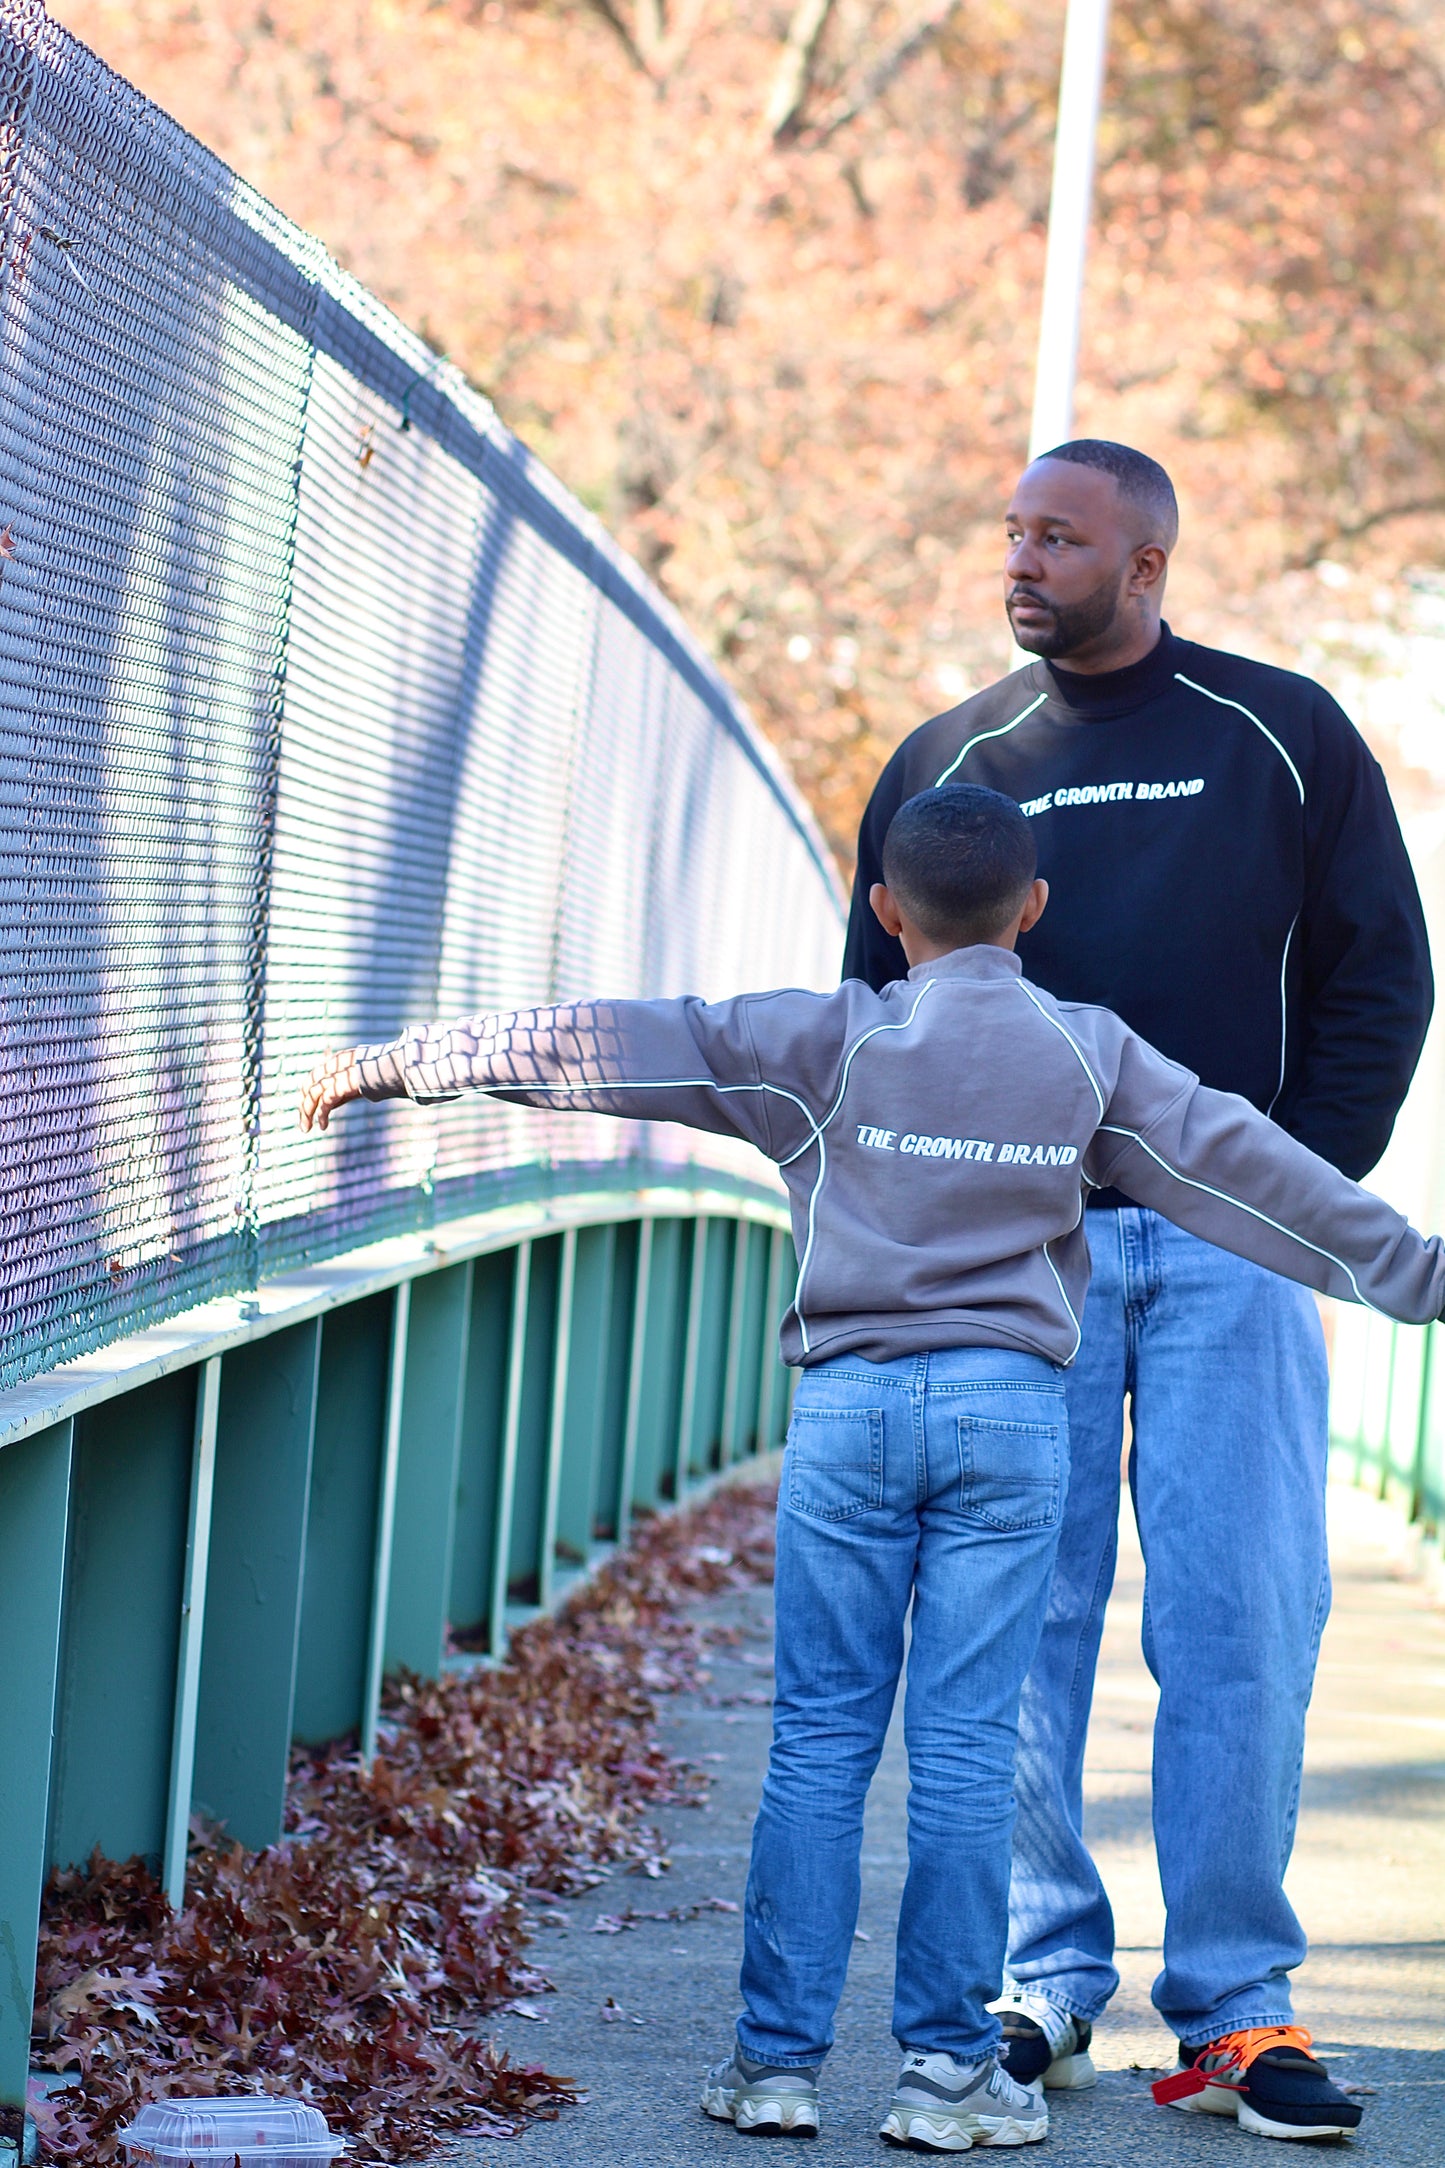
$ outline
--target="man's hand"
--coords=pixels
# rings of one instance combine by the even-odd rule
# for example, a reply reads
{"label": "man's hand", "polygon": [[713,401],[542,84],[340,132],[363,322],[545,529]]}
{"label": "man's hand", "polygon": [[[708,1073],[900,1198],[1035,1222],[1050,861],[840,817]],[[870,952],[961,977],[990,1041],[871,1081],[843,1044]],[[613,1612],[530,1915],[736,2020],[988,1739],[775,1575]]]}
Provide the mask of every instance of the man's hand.
{"label": "man's hand", "polygon": [[300,1125],[303,1131],[326,1130],[331,1113],[340,1106],[364,1096],[362,1075],[354,1047],[331,1052],[313,1070],[302,1092],[300,1102]]}

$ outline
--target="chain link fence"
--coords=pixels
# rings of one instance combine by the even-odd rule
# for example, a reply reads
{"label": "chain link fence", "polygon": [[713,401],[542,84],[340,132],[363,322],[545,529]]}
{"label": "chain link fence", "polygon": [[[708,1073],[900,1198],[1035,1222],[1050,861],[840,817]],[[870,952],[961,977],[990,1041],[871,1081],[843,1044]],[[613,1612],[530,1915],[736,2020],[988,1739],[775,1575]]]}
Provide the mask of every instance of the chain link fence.
{"label": "chain link fence", "polygon": [[318,1051],[438,1013],[586,994],[719,993],[835,978],[842,937],[837,878],[803,805],[726,686],[656,591],[460,377],[296,228],[28,0],[0,0],[0,1281],[6,1386],[134,1328],[303,1262],[605,1169],[623,1187],[688,1162],[748,1181],[766,1173],[741,1146],[589,1117],[540,1116],[482,1101],[444,1112],[366,1107],[318,1143],[295,1131],[295,1093]]}

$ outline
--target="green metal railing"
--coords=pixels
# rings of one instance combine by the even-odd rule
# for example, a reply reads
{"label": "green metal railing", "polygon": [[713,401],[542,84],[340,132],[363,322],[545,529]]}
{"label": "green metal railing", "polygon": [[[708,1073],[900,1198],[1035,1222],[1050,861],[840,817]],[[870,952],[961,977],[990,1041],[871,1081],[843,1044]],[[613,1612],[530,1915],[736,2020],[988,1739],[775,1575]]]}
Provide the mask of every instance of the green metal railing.
{"label": "green metal railing", "polygon": [[1392,1504],[1436,1540],[1445,1528],[1445,1357],[1440,1324],[1424,1328],[1400,1325],[1367,1312],[1336,1307],[1331,1372],[1331,1476],[1355,1484]]}
{"label": "green metal railing", "polygon": [[20,2139],[41,1889],[50,1865],[140,1853],[154,1860],[173,1904],[183,1900],[189,1815],[200,1808],[252,1849],[281,1835],[289,1747],[355,1733],[372,1754],[383,1674],[399,1666],[436,1676],[451,1635],[484,1656],[504,1650],[509,1629],[557,1600],[625,1535],[632,1516],[682,1499],[723,1469],[782,1440],[791,1398],[775,1328],[792,1290],[793,1253],[782,1199],[739,1186],[682,1187],[587,1191],[518,1204],[266,1283],[254,1298],[224,1298],[0,1397],[0,1704],[6,1773],[0,1792],[0,2157]]}

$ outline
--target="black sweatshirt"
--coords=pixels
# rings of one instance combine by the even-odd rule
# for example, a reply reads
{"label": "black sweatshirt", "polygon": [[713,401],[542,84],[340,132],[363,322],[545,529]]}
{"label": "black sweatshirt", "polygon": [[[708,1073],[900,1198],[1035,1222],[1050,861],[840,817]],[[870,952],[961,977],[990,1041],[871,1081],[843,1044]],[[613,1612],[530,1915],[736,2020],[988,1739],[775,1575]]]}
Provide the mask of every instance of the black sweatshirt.
{"label": "black sweatshirt", "polygon": [[1174,638],[1167,626],[1148,657],[1118,672],[1086,677],[1037,661],[912,732],[885,767],[863,818],[843,973],[879,988],[907,972],[901,945],[885,934],[868,905],[889,820],[905,798],[949,779],[984,784],[1013,796],[1031,817],[1051,898],[1041,922],[1018,946],[1026,976],[1060,999],[1111,1007],[1138,1033],[1215,1089],[1238,1093],[1347,1175],[1358,1180],[1380,1159],[1418,1059],[1434,999],[1427,936],[1416,885],[1381,769],[1335,701],[1310,679]]}

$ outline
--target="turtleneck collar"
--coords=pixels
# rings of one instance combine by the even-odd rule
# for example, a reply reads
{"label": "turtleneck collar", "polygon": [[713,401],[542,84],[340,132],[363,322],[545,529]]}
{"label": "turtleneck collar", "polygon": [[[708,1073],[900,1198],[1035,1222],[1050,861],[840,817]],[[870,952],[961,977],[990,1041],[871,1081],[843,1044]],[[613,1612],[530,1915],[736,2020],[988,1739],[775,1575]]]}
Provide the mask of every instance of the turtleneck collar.
{"label": "turtleneck collar", "polygon": [[1098,720],[1126,713],[1157,697],[1167,689],[1181,663],[1181,643],[1174,637],[1167,623],[1161,622],[1160,637],[1154,648],[1140,660],[1117,671],[1093,674],[1068,671],[1047,660],[1034,664],[1035,685],[1047,693],[1051,705],[1066,710],[1078,721]]}

